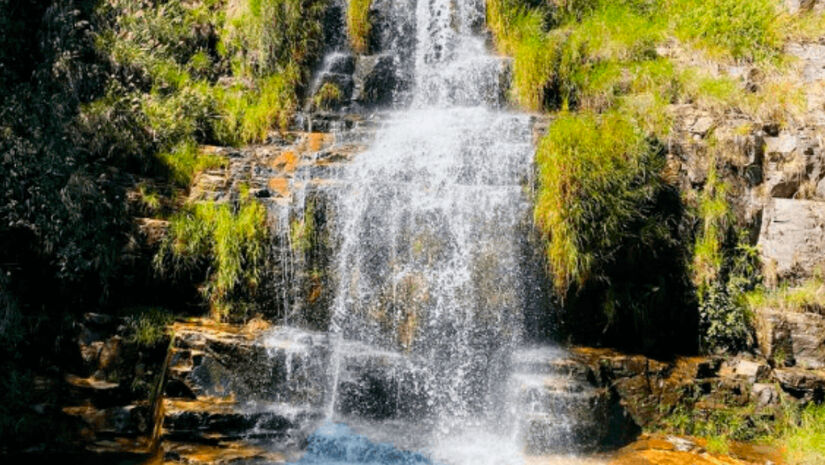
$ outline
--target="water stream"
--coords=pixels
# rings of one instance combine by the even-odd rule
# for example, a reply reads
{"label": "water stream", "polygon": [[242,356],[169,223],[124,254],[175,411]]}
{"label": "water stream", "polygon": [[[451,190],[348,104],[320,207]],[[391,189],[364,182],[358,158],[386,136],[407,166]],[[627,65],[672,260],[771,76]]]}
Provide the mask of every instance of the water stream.
{"label": "water stream", "polygon": [[[383,120],[369,147],[344,166],[332,202],[338,238],[333,267],[337,278],[331,312],[326,392],[323,409],[325,425],[310,438],[310,448],[302,463],[389,463],[510,464],[521,462],[524,450],[543,452],[568,449],[579,440],[570,405],[591,409],[592,396],[575,383],[582,382],[557,362],[565,355],[558,349],[529,347],[525,337],[525,310],[544,297],[535,291],[537,280],[529,255],[530,193],[533,150],[530,116],[507,109],[504,100],[509,64],[488,51],[483,34],[484,0],[418,0],[410,16],[410,2],[397,1],[398,18],[414,21],[414,41],[392,40],[389,47],[413,46],[415,51],[395,50],[396,62],[408,61],[412,84],[394,96],[392,110]],[[391,460],[342,455],[340,450],[361,450],[365,444],[375,446],[374,453],[389,454],[384,443],[424,453]]]}

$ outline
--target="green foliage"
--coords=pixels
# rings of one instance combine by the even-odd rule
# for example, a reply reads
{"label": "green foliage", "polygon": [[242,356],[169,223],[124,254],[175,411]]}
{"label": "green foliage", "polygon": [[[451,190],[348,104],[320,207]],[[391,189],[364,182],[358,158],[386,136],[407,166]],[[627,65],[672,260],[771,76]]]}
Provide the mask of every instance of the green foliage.
{"label": "green foliage", "polygon": [[263,205],[251,198],[248,193],[242,191],[238,205],[220,204],[213,202],[200,202],[188,205],[171,219],[169,235],[155,258],[155,268],[163,274],[196,263],[205,261],[209,264],[204,292],[211,305],[214,316],[220,318],[228,316],[238,304],[233,297],[246,294],[253,294],[262,272],[267,234],[266,211]]}
{"label": "green foliage", "polygon": [[293,219],[290,226],[290,245],[293,251],[306,253],[312,248],[313,242],[313,234],[315,233],[314,202],[307,202],[302,218]]}
{"label": "green foliage", "polygon": [[257,80],[257,87],[251,92],[240,86],[220,90],[215,93],[222,117],[215,125],[215,133],[220,140],[231,143],[254,142],[261,142],[265,141],[271,129],[286,130],[292,117],[298,106],[298,102],[295,90],[298,83],[298,68],[289,65],[283,73],[275,74]]}
{"label": "green foliage", "polygon": [[674,32],[679,39],[689,42],[693,42],[717,55],[738,60],[756,61],[777,56],[781,49],[781,31],[779,27],[777,3],[770,0],[671,0],[665,1],[667,16],[671,19]]}
{"label": "green foliage", "polygon": [[231,61],[237,75],[256,76],[262,77],[285,72],[288,65],[304,67],[314,60],[321,47],[322,31],[321,23],[326,4],[325,0],[239,0],[230,4],[226,14],[226,26],[221,35],[222,51]]}
{"label": "green foliage", "polygon": [[129,331],[129,336],[127,336],[129,342],[136,343],[139,347],[149,348],[154,347],[164,340],[169,334],[168,326],[175,320],[173,314],[166,310],[152,307],[153,308],[142,308],[134,309],[127,318],[127,323]]}
{"label": "green foliage", "polygon": [[581,286],[594,277],[598,278],[598,272],[605,262],[610,261],[619,246],[634,233],[628,227],[636,220],[643,219],[650,210],[650,203],[661,186],[658,176],[663,160],[631,120],[618,113],[612,112],[601,115],[582,114],[578,115],[562,114],[553,122],[547,134],[540,142],[536,157],[539,170],[539,190],[535,210],[535,219],[548,241],[547,254],[556,290],[563,295],[574,284]]}
{"label": "green foliage", "polygon": [[350,43],[354,51],[358,53],[367,53],[369,45],[369,39],[371,28],[370,15],[369,13],[372,0],[349,0],[347,10],[347,26]]}
{"label": "green foliage", "polygon": [[[191,141],[181,143],[168,152],[160,152],[158,156],[168,168],[171,173],[171,177],[176,183],[182,187],[188,187],[197,173],[209,169],[227,166],[227,160],[220,156],[201,152],[199,148]],[[159,198],[154,201],[159,204]]]}
{"label": "green foliage", "polygon": [[[699,200],[698,214],[700,229],[696,237],[693,253],[692,276],[699,307],[702,348],[711,351],[734,351],[749,347],[753,341],[750,323],[751,318],[748,306],[744,296],[759,284],[758,253],[754,247],[747,245],[746,238],[735,238],[733,219],[727,197],[728,186],[718,178],[714,156],[707,179]],[[738,241],[735,247],[729,246],[733,237]]]}
{"label": "green foliage", "polygon": [[811,404],[792,417],[777,442],[785,446],[785,458],[790,465],[822,465],[825,461],[825,423],[825,404],[821,405]]}
{"label": "green foliage", "polygon": [[735,407],[721,407],[704,410],[697,409],[688,402],[679,404],[657,421],[653,427],[657,430],[675,434],[699,437],[707,440],[707,447],[709,451],[723,454],[728,452],[730,441],[763,441],[775,436],[781,427],[776,421],[774,412],[757,410],[754,405],[747,405]]}
{"label": "green foliage", "polygon": [[797,286],[791,286],[786,283],[775,289],[757,288],[748,293],[745,297],[748,306],[753,310],[761,308],[768,308],[790,312],[812,312],[819,313],[825,309],[825,285],[821,278],[811,278]]}

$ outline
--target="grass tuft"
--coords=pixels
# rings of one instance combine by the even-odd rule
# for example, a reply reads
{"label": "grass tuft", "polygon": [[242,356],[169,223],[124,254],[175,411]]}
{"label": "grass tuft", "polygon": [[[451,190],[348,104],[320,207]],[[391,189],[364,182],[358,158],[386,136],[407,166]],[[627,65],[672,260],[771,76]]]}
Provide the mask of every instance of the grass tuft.
{"label": "grass tuft", "polygon": [[554,288],[563,296],[572,284],[582,285],[590,278],[599,264],[609,260],[629,233],[629,225],[647,212],[646,202],[653,198],[660,186],[658,175],[663,160],[651,147],[645,136],[631,120],[616,111],[600,115],[590,114],[563,114],[554,121],[539,145],[536,157],[539,170],[539,188],[535,211],[536,222],[547,240],[547,258],[553,273]]}
{"label": "grass tuft", "polygon": [[370,15],[370,9],[372,0],[349,0],[346,17],[347,23],[348,34],[351,46],[356,53],[368,53],[371,28]]}

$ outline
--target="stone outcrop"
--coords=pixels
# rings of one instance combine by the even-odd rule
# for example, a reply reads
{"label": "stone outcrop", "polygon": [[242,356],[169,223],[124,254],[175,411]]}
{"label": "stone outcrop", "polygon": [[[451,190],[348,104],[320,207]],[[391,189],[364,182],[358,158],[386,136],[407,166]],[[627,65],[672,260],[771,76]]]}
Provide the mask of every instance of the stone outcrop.
{"label": "stone outcrop", "polygon": [[76,374],[65,374],[62,399],[64,415],[77,419],[81,441],[88,450],[99,452],[113,451],[122,452],[148,452],[153,445],[153,433],[158,406],[158,389],[163,380],[164,364],[169,338],[163,338],[151,346],[142,346],[133,339],[128,326],[128,318],[118,318],[106,315],[88,313],[80,322],[76,339],[80,364],[76,368]]}
{"label": "stone outcrop", "polygon": [[777,279],[798,279],[811,276],[825,264],[825,201],[781,199],[773,199],[763,213],[760,235],[758,243],[766,266],[775,273]]}
{"label": "stone outcrop", "polygon": [[799,311],[786,311],[768,308],[758,309],[755,316],[757,339],[760,349],[765,356],[779,366],[798,366],[804,368],[825,368],[825,316],[815,313]]}

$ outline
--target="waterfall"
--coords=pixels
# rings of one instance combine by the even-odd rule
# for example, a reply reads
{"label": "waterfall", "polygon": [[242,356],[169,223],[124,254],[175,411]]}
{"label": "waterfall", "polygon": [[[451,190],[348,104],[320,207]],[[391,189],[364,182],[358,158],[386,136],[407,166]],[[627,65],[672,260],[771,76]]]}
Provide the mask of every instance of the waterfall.
{"label": "waterfall", "polygon": [[344,186],[334,199],[341,244],[335,262],[338,281],[333,305],[330,336],[333,341],[330,371],[332,390],[327,415],[334,420],[343,417],[339,390],[347,356],[370,350],[395,352],[417,368],[416,375],[400,382],[416,382],[415,395],[420,399],[410,409],[433,445],[471,430],[495,435],[499,443],[516,429],[508,387],[513,352],[522,339],[523,314],[534,279],[525,266],[524,243],[530,223],[529,181],[532,159],[530,116],[502,109],[507,62],[490,54],[477,31],[485,14],[482,0],[419,0],[415,10],[416,34],[410,106],[389,113],[370,147],[348,164],[341,176]]}

